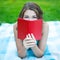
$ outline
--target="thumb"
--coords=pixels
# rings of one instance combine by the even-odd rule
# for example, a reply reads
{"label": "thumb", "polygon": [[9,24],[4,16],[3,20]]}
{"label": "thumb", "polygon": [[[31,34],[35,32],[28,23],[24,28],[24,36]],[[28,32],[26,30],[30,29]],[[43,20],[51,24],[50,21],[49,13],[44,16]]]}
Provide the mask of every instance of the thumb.
{"label": "thumb", "polygon": [[35,40],[36,40],[33,34],[34,33],[31,33],[31,37]]}

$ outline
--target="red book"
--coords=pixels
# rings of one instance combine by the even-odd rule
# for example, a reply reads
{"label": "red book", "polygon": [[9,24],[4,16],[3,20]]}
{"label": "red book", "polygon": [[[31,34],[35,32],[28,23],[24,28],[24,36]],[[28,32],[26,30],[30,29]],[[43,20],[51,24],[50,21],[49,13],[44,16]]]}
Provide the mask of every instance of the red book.
{"label": "red book", "polygon": [[22,40],[24,40],[24,38],[25,38],[27,34],[29,34],[33,33],[33,34],[36,39],[37,40],[41,40],[42,36],[42,26],[43,22],[42,19],[35,20],[31,21],[29,20],[25,20],[21,18],[18,18],[18,38]]}

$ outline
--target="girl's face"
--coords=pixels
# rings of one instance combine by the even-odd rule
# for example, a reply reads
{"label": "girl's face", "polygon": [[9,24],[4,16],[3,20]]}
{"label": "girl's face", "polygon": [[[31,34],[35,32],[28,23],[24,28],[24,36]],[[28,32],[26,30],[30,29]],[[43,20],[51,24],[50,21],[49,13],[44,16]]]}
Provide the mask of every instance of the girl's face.
{"label": "girl's face", "polygon": [[37,20],[37,18],[36,13],[32,10],[26,10],[24,14],[23,19],[33,21],[33,20]]}

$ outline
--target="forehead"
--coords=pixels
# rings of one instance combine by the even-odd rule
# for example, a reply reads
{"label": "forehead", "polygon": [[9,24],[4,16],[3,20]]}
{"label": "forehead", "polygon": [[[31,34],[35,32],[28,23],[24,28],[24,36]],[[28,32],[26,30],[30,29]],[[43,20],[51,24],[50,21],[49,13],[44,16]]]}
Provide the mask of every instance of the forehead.
{"label": "forehead", "polygon": [[31,15],[36,15],[35,11],[31,10],[26,10],[24,14],[24,15],[28,15],[33,16]]}

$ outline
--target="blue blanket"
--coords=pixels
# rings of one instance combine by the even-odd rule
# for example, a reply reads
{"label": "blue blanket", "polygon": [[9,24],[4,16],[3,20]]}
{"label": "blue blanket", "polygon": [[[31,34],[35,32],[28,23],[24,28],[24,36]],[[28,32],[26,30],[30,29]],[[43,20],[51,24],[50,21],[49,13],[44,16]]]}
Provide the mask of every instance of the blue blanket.
{"label": "blue blanket", "polygon": [[27,57],[23,59],[22,59],[19,57],[18,56],[16,45],[13,32],[13,25],[15,24],[2,23],[0,26],[0,60],[60,60],[60,21],[51,21],[46,23],[50,24],[49,25],[49,33],[47,41],[47,43],[48,49],[47,47],[46,52],[42,58],[38,58],[33,56]]}

